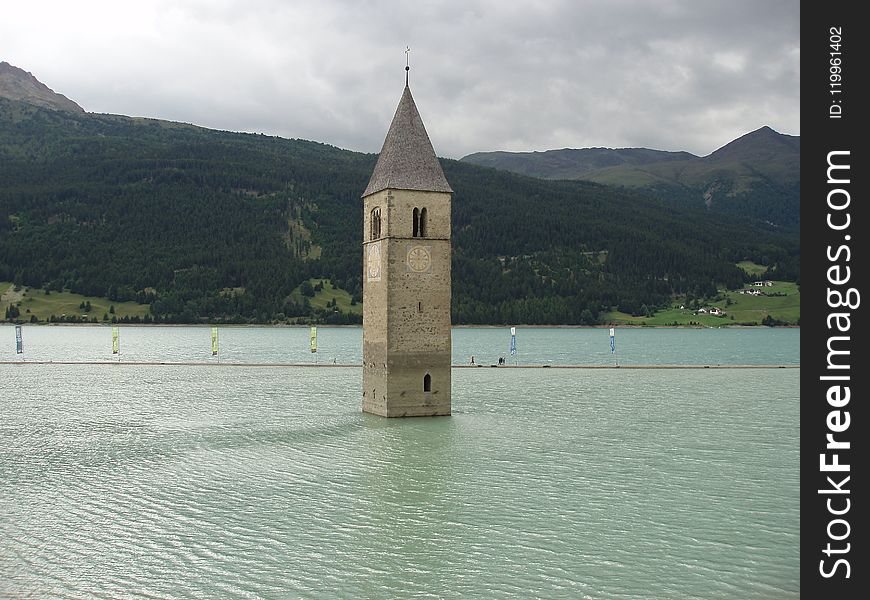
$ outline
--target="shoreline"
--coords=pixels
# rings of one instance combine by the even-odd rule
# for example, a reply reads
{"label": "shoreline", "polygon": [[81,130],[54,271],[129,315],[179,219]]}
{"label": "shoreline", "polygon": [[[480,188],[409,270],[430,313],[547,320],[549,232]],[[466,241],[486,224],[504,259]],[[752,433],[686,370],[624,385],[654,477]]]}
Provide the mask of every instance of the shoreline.
{"label": "shoreline", "polygon": [[[312,326],[325,329],[338,328],[362,328],[361,324],[352,325],[336,324],[205,324],[155,323],[108,323],[104,322],[92,323],[65,323],[57,322],[53,323],[41,322],[33,323],[27,322],[17,323],[3,321],[0,325],[15,326],[15,325],[49,327],[109,327],[113,326],[122,327],[196,327],[209,328],[213,327],[226,328],[295,328],[306,329]],[[784,325],[776,326],[731,324],[714,327],[699,325],[647,325],[625,324],[587,325],[529,325],[525,324],[507,325],[482,325],[462,324],[450,326],[454,329],[503,329],[513,327],[525,329],[606,329],[610,328],[625,329],[777,329],[800,329],[800,325]]]}

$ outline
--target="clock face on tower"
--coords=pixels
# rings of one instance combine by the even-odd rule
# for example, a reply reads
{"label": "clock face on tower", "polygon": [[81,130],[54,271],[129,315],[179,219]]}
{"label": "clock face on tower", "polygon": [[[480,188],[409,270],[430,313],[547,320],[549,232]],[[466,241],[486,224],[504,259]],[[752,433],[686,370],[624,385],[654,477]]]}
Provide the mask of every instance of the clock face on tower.
{"label": "clock face on tower", "polygon": [[418,245],[409,247],[407,254],[407,263],[408,267],[411,271],[420,273],[428,271],[431,265],[431,256],[429,247]]}
{"label": "clock face on tower", "polygon": [[369,245],[367,251],[366,271],[368,281],[380,281],[381,275],[381,265],[380,242],[376,242]]}

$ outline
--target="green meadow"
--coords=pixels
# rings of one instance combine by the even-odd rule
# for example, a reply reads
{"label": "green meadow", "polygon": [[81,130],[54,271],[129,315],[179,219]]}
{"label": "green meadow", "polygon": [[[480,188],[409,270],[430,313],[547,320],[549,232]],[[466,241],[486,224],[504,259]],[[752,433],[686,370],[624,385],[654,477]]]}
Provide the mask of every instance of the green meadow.
{"label": "green meadow", "polygon": [[737,267],[742,269],[745,272],[750,275],[760,275],[764,273],[768,270],[768,267],[747,260],[745,261],[741,261],[735,264]]}
{"label": "green meadow", "polygon": [[796,283],[790,282],[774,281],[772,287],[757,287],[748,286],[744,289],[757,290],[770,295],[754,296],[722,290],[718,298],[701,305],[706,308],[715,307],[725,311],[725,316],[717,316],[706,314],[695,314],[695,311],[677,302],[665,310],[661,310],[649,317],[636,317],[622,312],[612,312],[604,315],[605,321],[619,324],[653,326],[678,325],[692,325],[712,327],[719,327],[733,325],[761,325],[768,316],[778,321],[789,324],[798,324],[800,316],[800,290]]}
{"label": "green meadow", "polygon": [[[314,297],[307,297],[311,306],[316,309],[326,309],[333,306],[331,302],[335,301],[334,307],[339,309],[341,312],[351,314],[362,314],[362,303],[351,304],[352,300],[351,294],[347,291],[341,288],[335,287],[329,279],[312,278],[307,281],[314,288],[322,282],[322,289],[314,291]],[[291,294],[291,299],[297,303],[302,303],[303,295],[301,289],[304,283],[293,290]]]}
{"label": "green meadow", "polygon": [[[61,318],[62,316],[83,318],[88,321],[95,319],[99,322],[110,322],[113,316],[120,320],[126,317],[143,319],[149,312],[149,305],[132,302],[117,302],[101,297],[85,296],[68,292],[50,292],[47,296],[43,289],[20,287],[17,291],[11,282],[0,282],[0,308],[4,315],[7,308],[14,305],[18,308],[19,314],[15,321],[30,322],[33,315],[40,322],[47,322],[52,315]],[[81,304],[90,302],[90,312],[82,309]],[[110,310],[114,306],[114,315]]]}

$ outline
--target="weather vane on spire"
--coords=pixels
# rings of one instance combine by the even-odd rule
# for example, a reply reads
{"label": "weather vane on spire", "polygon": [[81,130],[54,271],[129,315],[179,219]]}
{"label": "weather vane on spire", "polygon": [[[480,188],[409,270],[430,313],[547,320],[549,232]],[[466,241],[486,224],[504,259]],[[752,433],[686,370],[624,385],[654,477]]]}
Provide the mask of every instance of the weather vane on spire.
{"label": "weather vane on spire", "polygon": [[409,54],[411,50],[409,46],[406,46],[405,55],[406,53],[406,87],[408,84],[408,77],[410,68],[409,65]]}

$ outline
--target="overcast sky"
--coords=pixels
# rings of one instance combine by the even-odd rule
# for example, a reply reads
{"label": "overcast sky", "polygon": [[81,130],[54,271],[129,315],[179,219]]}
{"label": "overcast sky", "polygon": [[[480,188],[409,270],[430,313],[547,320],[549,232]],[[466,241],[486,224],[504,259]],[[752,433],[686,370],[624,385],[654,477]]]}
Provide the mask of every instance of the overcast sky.
{"label": "overcast sky", "polygon": [[464,0],[456,2],[383,1],[197,0],[80,0],[3,2],[0,24],[0,59],[33,73],[40,81],[91,111],[183,121],[207,127],[315,140],[358,151],[378,152],[404,86],[405,46],[411,46],[411,88],[437,154],[453,158],[488,150],[526,151],[570,147],[644,147],[707,154],[742,134],[766,125],[784,133],[799,135],[799,0],[572,0],[558,1]]}

